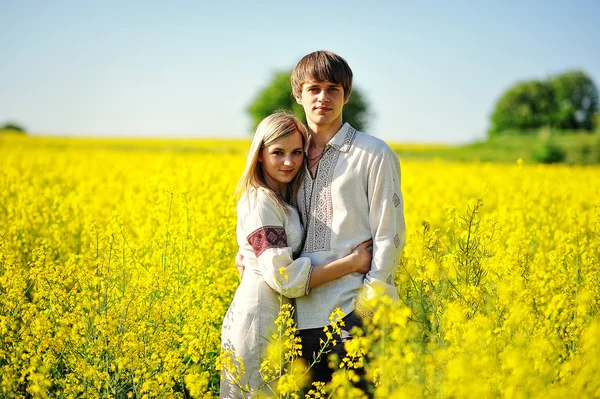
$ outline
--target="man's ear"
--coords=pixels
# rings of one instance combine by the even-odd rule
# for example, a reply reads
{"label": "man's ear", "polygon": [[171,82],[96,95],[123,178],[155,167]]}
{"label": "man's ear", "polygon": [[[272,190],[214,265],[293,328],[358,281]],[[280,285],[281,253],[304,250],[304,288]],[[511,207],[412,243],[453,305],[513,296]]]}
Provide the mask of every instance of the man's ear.
{"label": "man's ear", "polygon": [[294,99],[295,98],[297,103],[300,104],[302,104],[302,97],[300,96],[294,95]]}

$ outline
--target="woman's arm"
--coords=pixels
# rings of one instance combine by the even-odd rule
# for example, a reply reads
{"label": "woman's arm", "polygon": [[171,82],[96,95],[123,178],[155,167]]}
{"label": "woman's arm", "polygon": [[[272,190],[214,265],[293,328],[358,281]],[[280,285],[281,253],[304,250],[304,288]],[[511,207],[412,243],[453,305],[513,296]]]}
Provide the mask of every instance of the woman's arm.
{"label": "woman's arm", "polygon": [[318,265],[313,265],[308,287],[312,288],[336,279],[353,272],[357,272],[365,274],[370,271],[371,260],[372,256],[371,250],[372,244],[372,240],[368,240],[356,247],[353,252],[345,257],[336,260],[326,264]]}
{"label": "woman's arm", "polygon": [[[238,202],[238,224],[237,228],[238,240],[243,245],[248,245],[256,258],[259,270],[265,282],[275,291],[289,298],[294,298],[307,295],[311,287],[320,285],[352,272],[366,273],[370,270],[371,256],[369,249],[373,243],[369,240],[356,247],[353,252],[345,257],[326,264],[318,265],[311,265],[311,260],[307,257],[293,258],[292,250],[288,245],[287,235],[284,227],[286,216],[283,210],[279,209],[270,199],[261,197],[260,192],[255,201],[243,203]],[[236,256],[236,264],[242,276],[243,268],[241,256]],[[239,239],[239,235],[245,238],[246,244]]]}
{"label": "woman's arm", "polygon": [[[364,274],[368,273],[371,267],[372,249],[372,240],[368,240],[356,247],[353,252],[345,257],[336,260],[326,264],[318,265],[313,265],[310,274],[308,285],[308,289],[315,287],[336,279],[353,272],[358,272]],[[236,266],[240,272],[240,276],[243,276],[244,267],[242,263],[243,259],[243,255],[238,252],[235,259]]]}

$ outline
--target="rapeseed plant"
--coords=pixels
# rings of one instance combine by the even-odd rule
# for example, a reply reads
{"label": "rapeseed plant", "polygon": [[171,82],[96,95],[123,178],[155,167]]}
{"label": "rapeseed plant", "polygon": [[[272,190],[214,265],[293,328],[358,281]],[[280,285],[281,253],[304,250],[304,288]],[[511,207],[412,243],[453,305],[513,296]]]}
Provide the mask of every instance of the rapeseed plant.
{"label": "rapeseed plant", "polygon": [[[0,146],[0,397],[15,398],[206,398],[218,396],[221,367],[242,375],[246,371],[233,364],[220,363],[220,326],[239,280],[235,264],[235,184],[242,170],[247,144],[187,143],[184,152],[173,144],[1,137]],[[328,360],[337,368],[332,384],[307,386],[306,375],[311,365],[300,362],[301,342],[297,341],[292,307],[282,306],[272,358],[265,357],[263,373],[272,383],[273,397],[363,397],[354,387],[357,368],[365,367],[367,383],[376,398],[430,397],[600,397],[600,200],[600,168],[594,166],[477,164],[403,161],[403,192],[405,196],[408,239],[396,278],[400,300],[399,304],[379,303],[374,316],[347,346],[348,357]],[[332,343],[343,315],[336,314],[327,330]],[[326,341],[320,356],[328,356]]]}

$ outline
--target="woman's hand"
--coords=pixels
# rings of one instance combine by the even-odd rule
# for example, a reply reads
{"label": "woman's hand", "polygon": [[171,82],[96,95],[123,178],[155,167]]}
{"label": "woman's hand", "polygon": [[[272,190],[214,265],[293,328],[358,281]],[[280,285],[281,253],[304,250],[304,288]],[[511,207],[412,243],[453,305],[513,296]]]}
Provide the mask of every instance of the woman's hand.
{"label": "woman's hand", "polygon": [[237,252],[235,259],[236,266],[240,275],[240,279],[242,279],[245,268],[242,262],[243,262],[243,256],[238,250],[238,254]]}
{"label": "woman's hand", "polygon": [[360,273],[365,274],[369,272],[371,268],[372,250],[372,240],[369,240],[362,243],[355,248],[351,254],[353,258],[353,262],[352,263],[354,267],[354,271]]}

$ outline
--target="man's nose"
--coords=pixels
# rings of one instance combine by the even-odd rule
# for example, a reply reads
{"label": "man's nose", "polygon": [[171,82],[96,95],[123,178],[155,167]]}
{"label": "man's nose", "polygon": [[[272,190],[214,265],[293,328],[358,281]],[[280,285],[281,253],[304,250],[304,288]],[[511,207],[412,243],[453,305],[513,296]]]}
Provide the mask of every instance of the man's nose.
{"label": "man's nose", "polygon": [[326,90],[321,90],[318,96],[319,101],[328,101],[328,98]]}

